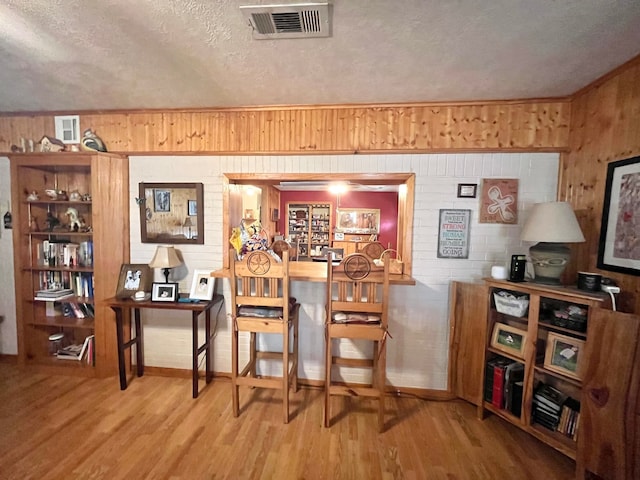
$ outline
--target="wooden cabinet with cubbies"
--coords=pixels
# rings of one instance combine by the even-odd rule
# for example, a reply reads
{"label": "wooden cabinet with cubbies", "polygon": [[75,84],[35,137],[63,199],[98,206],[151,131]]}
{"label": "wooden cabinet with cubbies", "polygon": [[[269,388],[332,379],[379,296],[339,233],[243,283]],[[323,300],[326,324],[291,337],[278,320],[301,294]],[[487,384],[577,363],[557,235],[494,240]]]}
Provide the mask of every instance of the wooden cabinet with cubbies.
{"label": "wooden cabinet with cubbies", "polygon": [[[451,317],[454,327],[451,339],[451,388],[457,396],[477,405],[479,417],[483,418],[489,413],[499,416],[575,460],[577,479],[592,473],[606,478],[633,479],[634,444],[640,440],[640,429],[632,429],[634,409],[640,397],[640,375],[638,371],[640,321],[639,316],[612,311],[606,294],[581,291],[576,288],[486,279],[483,283],[453,282],[451,290]],[[490,390],[486,385],[496,370],[496,365],[521,365],[522,399],[516,396],[501,404],[499,392],[494,402],[492,386]],[[509,292],[513,297],[528,300],[527,312],[522,314],[497,308],[495,294],[499,292]],[[511,339],[499,343],[499,331]],[[525,346],[518,345],[520,335]]]}
{"label": "wooden cabinet with cubbies", "polygon": [[[35,153],[11,156],[12,194],[14,209],[13,229],[19,362],[23,365],[51,372],[87,376],[105,376],[117,372],[117,356],[113,315],[109,308],[102,305],[102,300],[114,295],[120,265],[128,261],[129,242],[128,211],[128,159],[119,155],[91,153]],[[56,350],[67,344],[82,344],[93,335],[91,345],[81,361],[71,361],[57,357]]]}

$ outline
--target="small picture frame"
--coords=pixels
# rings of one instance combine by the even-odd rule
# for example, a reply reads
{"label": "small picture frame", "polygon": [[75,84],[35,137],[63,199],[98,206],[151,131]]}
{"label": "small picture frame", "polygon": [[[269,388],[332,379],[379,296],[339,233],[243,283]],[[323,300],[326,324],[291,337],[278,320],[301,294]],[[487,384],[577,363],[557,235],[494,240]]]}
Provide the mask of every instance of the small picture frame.
{"label": "small picture frame", "polygon": [[153,278],[151,270],[148,264],[122,264],[120,272],[118,284],[116,292],[116,298],[121,299],[131,298],[136,292],[141,291],[148,293],[151,291],[151,286]]}
{"label": "small picture frame", "polygon": [[173,302],[177,301],[178,297],[178,283],[166,283],[154,282],[153,284],[151,300],[155,302]]}
{"label": "small picture frame", "polygon": [[154,189],[154,212],[171,212],[171,192],[168,190],[158,189]]}
{"label": "small picture frame", "polygon": [[280,219],[279,209],[275,208],[273,208],[271,212],[271,221],[278,222]]}
{"label": "small picture frame", "polygon": [[520,359],[524,359],[524,351],[527,339],[527,332],[525,331],[507,324],[497,322],[494,326],[490,344],[493,349],[503,352]]}
{"label": "small picture frame", "polygon": [[345,237],[343,232],[335,232],[334,235],[334,240],[339,241],[343,241]]}
{"label": "small picture frame", "polygon": [[576,338],[551,332],[548,332],[544,361],[544,368],[576,380],[582,380],[583,354],[585,346],[585,342]]}
{"label": "small picture frame", "polygon": [[200,300],[209,301],[212,299],[215,285],[215,278],[210,276],[210,270],[196,269],[193,273],[192,283],[189,298],[195,300]]}
{"label": "small picture frame", "polygon": [[457,185],[457,198],[476,198],[477,194],[477,184],[470,184],[462,183]]}
{"label": "small picture frame", "polygon": [[188,200],[188,216],[196,216],[197,214],[197,201],[195,200]]}

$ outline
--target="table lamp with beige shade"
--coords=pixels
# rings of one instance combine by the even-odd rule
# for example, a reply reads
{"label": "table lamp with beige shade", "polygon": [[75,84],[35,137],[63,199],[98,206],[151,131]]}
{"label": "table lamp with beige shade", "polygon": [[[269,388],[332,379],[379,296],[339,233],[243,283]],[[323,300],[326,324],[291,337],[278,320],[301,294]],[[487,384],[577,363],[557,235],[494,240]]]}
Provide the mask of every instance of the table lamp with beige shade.
{"label": "table lamp with beige shade", "polygon": [[152,268],[161,268],[165,277],[165,283],[168,283],[168,280],[170,269],[178,266],[182,264],[182,262],[179,258],[175,249],[173,246],[158,246],[154,256],[149,265]]}
{"label": "table lamp with beige shade", "polygon": [[530,261],[533,265],[535,276],[533,282],[552,285],[560,285],[560,278],[566,266],[569,262],[572,250],[565,244],[584,242],[585,238],[581,230],[574,212],[569,202],[547,202],[535,204],[523,228],[520,240],[530,242],[539,242],[529,248]]}

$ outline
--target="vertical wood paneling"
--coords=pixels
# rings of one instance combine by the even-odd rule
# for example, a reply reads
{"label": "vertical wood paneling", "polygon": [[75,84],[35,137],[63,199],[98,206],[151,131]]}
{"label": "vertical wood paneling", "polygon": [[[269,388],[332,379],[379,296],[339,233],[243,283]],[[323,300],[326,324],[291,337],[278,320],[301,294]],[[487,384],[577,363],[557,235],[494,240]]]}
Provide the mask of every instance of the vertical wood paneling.
{"label": "vertical wood paneling", "polygon": [[[265,153],[402,151],[407,150],[460,150],[535,149],[562,150],[568,148],[569,101],[531,102],[489,102],[484,104],[329,107],[314,107],[193,111],[166,111],[95,113],[81,115],[81,129],[92,128],[106,143],[110,151],[127,153],[148,152],[198,152]],[[11,145],[19,146],[21,138],[38,140],[44,135],[54,135],[53,115],[15,115],[0,117],[0,151],[9,152]],[[618,132],[624,139],[632,133]]]}
{"label": "vertical wood paneling", "polygon": [[[640,155],[640,60],[636,60],[615,75],[603,82],[581,92],[572,102],[570,138],[570,152],[561,155],[561,175],[559,181],[559,195],[561,199],[569,201],[580,214],[581,222],[587,242],[579,247],[581,253],[577,266],[578,270],[596,271],[597,256],[606,179],[607,164],[613,161]],[[636,312],[640,312],[640,282],[637,277],[604,271],[602,273],[617,280],[625,293],[633,298],[631,308]]]}

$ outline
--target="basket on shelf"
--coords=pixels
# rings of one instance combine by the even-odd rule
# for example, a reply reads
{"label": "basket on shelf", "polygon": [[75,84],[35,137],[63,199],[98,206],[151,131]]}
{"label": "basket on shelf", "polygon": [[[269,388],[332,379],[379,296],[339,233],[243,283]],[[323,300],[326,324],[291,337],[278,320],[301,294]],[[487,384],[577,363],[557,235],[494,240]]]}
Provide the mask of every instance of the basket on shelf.
{"label": "basket on shelf", "polygon": [[384,255],[386,254],[390,255],[395,253],[395,258],[390,257],[389,262],[389,274],[403,274],[403,263],[397,251],[393,249],[385,249],[380,255],[379,259],[374,260],[374,263],[379,266],[384,265]]}
{"label": "basket on shelf", "polygon": [[496,310],[501,313],[516,317],[522,317],[526,315],[528,310],[529,302],[528,296],[517,297],[511,293],[503,291],[494,292],[494,298]]}

